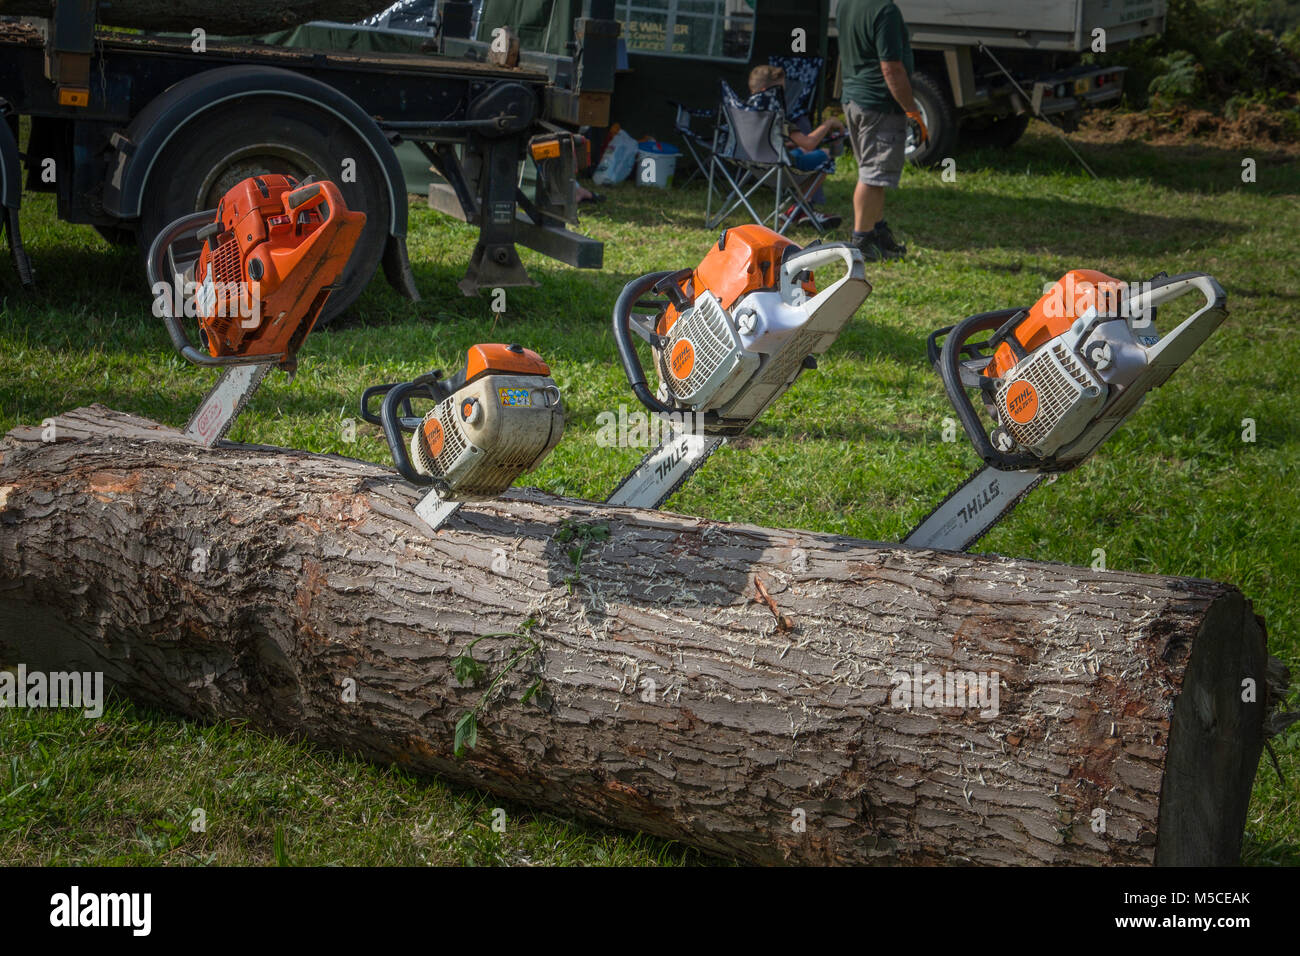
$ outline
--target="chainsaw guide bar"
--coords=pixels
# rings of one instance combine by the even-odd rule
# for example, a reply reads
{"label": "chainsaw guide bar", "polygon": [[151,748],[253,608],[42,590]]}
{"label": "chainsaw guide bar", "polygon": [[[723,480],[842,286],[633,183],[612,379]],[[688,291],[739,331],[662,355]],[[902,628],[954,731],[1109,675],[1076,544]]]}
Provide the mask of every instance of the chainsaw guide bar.
{"label": "chainsaw guide bar", "polygon": [[614,506],[650,509],[659,509],[705,462],[727,439],[687,433],[673,435],[643,457],[642,461],[620,483],[608,497],[606,503]]}
{"label": "chainsaw guide bar", "polygon": [[1013,511],[1016,506],[1048,476],[1038,473],[1019,471],[1006,472],[986,466],[977,469],[959,485],[909,533],[902,543],[907,547],[939,550],[966,551]]}
{"label": "chainsaw guide bar", "polygon": [[273,366],[270,362],[265,364],[232,366],[221,372],[216,383],[209,391],[185,426],[184,434],[197,439],[210,448],[223,439]]}

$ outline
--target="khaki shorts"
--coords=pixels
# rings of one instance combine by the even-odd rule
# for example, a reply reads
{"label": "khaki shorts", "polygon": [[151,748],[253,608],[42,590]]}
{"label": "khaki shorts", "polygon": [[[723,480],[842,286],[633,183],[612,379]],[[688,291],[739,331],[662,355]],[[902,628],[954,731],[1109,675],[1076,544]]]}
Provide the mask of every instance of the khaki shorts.
{"label": "khaki shorts", "polygon": [[847,132],[859,169],[858,179],[863,184],[881,187],[898,187],[905,160],[907,129],[907,117],[903,114],[883,113],[862,108],[850,100],[844,103]]}

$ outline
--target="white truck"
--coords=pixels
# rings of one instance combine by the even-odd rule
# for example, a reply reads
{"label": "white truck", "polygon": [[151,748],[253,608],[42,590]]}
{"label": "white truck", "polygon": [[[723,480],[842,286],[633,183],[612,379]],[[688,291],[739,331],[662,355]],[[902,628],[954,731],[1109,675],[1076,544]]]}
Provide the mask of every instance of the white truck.
{"label": "white truck", "polygon": [[[959,141],[1007,148],[1018,140],[1033,115],[1044,116],[1070,130],[1087,108],[1118,101],[1122,94],[1124,67],[1106,66],[1105,52],[1138,39],[1162,34],[1165,24],[1167,0],[1007,0],[993,4],[984,0],[896,0],[910,31],[915,58],[914,93],[931,135],[927,145],[909,141],[909,157],[921,164],[936,162],[950,154]],[[836,36],[834,15],[839,0],[831,0],[831,36]],[[1101,53],[1090,66],[1080,62],[1085,53]]]}

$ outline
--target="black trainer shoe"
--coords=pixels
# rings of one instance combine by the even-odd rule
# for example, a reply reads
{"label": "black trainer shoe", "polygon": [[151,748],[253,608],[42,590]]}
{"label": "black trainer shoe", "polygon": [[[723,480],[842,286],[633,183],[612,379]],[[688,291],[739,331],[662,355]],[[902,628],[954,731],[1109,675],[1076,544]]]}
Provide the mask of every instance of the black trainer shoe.
{"label": "black trainer shoe", "polygon": [[881,227],[867,234],[857,245],[867,262],[875,262],[899,260],[906,255],[906,247],[898,243],[886,226],[882,221]]}
{"label": "black trainer shoe", "polygon": [[889,228],[887,222],[882,220],[876,227],[876,242],[884,252],[893,254],[890,258],[901,258],[907,254],[907,247],[897,241]]}
{"label": "black trainer shoe", "polygon": [[[824,214],[814,210],[813,214],[822,230],[831,230],[839,227],[842,223],[842,217],[834,214]],[[810,217],[800,208],[796,205],[792,205],[787,210],[786,215],[791,225],[810,222]]]}

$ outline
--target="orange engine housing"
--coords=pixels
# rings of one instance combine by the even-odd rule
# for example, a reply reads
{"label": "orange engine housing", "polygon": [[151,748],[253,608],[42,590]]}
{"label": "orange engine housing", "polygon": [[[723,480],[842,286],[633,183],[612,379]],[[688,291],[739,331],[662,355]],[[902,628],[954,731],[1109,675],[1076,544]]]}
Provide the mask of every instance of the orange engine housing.
{"label": "orange engine housing", "polygon": [[[1071,270],[1042,296],[1012,333],[1027,352],[1031,352],[1067,331],[1079,317],[1095,305],[1101,314],[1119,316],[1128,284],[1095,270]],[[1004,340],[995,351],[992,360],[983,372],[987,377],[1000,378],[1012,369],[1018,361],[1015,351]]]}
{"label": "orange engine housing", "polygon": [[[684,292],[690,300],[701,291],[707,290],[717,297],[722,307],[728,311],[744,296],[755,291],[778,288],[780,264],[790,248],[800,249],[795,243],[769,228],[756,224],[747,224],[726,230],[682,286]],[[670,303],[658,322],[656,331],[661,335],[666,335],[680,317],[676,307]],[[801,285],[810,296],[816,293],[811,277]]]}
{"label": "orange engine housing", "polygon": [[300,185],[294,178],[276,173],[246,178],[222,196],[214,223],[199,234],[204,241],[194,278],[197,284],[196,311],[211,356],[284,354],[280,364],[291,365],[298,348],[309,333],[345,267],[367,221],[364,213],[348,209],[337,186],[326,180]]}

